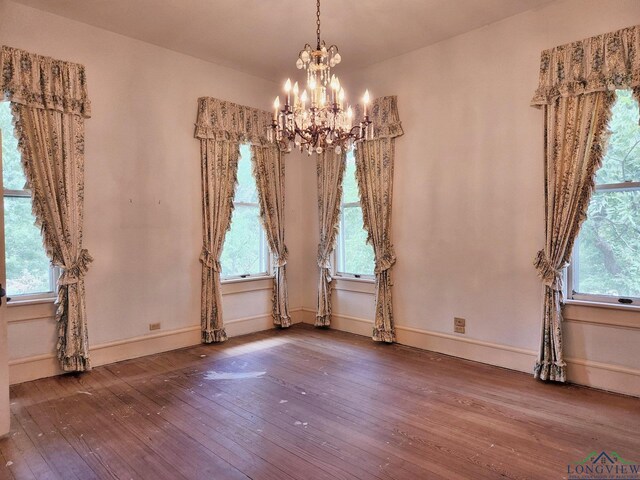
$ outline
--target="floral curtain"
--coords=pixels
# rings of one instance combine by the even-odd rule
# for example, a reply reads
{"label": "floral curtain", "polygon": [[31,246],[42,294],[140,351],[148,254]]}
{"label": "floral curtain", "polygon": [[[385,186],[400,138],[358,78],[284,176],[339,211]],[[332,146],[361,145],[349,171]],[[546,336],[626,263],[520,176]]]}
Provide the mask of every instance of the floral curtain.
{"label": "floral curtain", "polygon": [[331,320],[331,284],[333,280],[331,274],[331,255],[334,250],[339,226],[340,205],[342,196],[342,184],[346,163],[346,153],[336,154],[333,149],[316,155],[318,208],[319,217],[320,241],[318,247],[317,261],[319,269],[318,291],[317,298],[317,310],[315,326],[320,327],[329,327]]}
{"label": "floral curtain", "polygon": [[220,259],[226,233],[230,229],[237,176],[237,170],[239,155],[239,144],[234,141],[210,139],[201,139],[202,194],[203,198],[203,245],[200,257],[202,265],[201,316],[202,343],[222,342],[228,339],[223,324],[220,274],[221,270]]}
{"label": "floral curtain", "polygon": [[220,259],[226,233],[230,229],[237,174],[240,142],[249,142],[255,145],[266,144],[268,127],[272,120],[268,112],[209,97],[199,98],[195,135],[200,140],[201,148],[201,157],[203,212],[203,245],[200,257],[202,265],[201,314],[202,341],[206,343],[226,341],[227,337],[223,324],[220,273]]}
{"label": "floral curtain", "polygon": [[538,87],[531,102],[532,106],[541,107],[550,104],[559,97],[567,97],[620,88],[640,88],[640,25],[623,29],[542,51]]}
{"label": "floral curtain", "polygon": [[[395,138],[403,134],[402,128],[397,109],[397,101],[395,95],[375,100],[371,107],[370,116],[372,123],[367,140],[358,144],[356,151],[356,175],[362,206],[364,227],[368,234],[368,241],[373,247],[375,259],[376,292],[375,297],[375,318],[372,338],[376,341],[391,343],[396,341],[392,306],[391,269],[395,262],[396,258],[391,238],[391,223],[393,188],[393,174],[395,155]],[[358,106],[356,118],[362,118],[363,111]]]}
{"label": "floral curtain", "polygon": [[58,293],[56,317],[58,328],[57,356],[63,371],[84,371],[90,369],[90,362],[87,327],[84,278],[92,258],[83,246],[84,169],[84,119],[90,117],[90,103],[88,99],[85,72],[82,65],[57,60],[4,46],[0,54],[1,90],[11,102],[17,136],[26,178],[32,193],[33,210],[37,223],[41,228],[45,249],[53,264],[61,268],[61,275],[58,281]]}
{"label": "floral curtain", "polygon": [[260,146],[255,144],[252,148],[253,170],[257,185],[262,220],[271,252],[274,270],[273,313],[274,324],[284,328],[291,326],[291,319],[288,304],[288,294],[286,276],[286,268],[288,252],[285,242],[284,219],[285,195],[285,173],[284,154],[277,146],[268,144]]}
{"label": "floral curtain", "polygon": [[535,266],[545,286],[542,334],[539,356],[535,369],[535,376],[540,379],[564,382],[566,378],[566,365],[564,361],[562,347],[562,284],[563,270],[569,263],[573,245],[582,223],[585,219],[594,186],[595,173],[599,167],[604,153],[604,135],[614,99],[614,92],[595,92],[572,97],[558,97],[552,104],[545,107],[546,123],[545,167],[545,247],[537,255]]}
{"label": "floral curtain", "polygon": [[615,88],[633,88],[637,94],[640,83],[640,27],[636,26],[556,47],[542,52],[539,85],[531,102],[533,106],[543,109],[545,121],[545,247],[538,252],[534,264],[544,284],[544,299],[541,344],[534,373],[538,379],[562,382],[566,381],[566,365],[563,354],[562,309],[562,272],[569,262],[574,242],[587,212],[594,185],[595,175],[604,155],[607,136],[607,126],[615,96]]}

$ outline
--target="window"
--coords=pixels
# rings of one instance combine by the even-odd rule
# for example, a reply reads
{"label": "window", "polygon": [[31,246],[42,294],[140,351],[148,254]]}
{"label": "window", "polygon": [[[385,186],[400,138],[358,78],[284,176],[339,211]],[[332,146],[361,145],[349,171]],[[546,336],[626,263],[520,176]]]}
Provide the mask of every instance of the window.
{"label": "window", "polygon": [[13,134],[12,115],[9,102],[0,102],[0,132],[2,136],[2,168],[4,195],[5,246],[7,282],[7,295],[16,299],[24,299],[52,297],[55,290],[58,268],[53,268],[45,252],[40,230],[35,224],[35,218],[32,212],[31,194],[22,167],[17,141]]}
{"label": "window", "polygon": [[628,304],[640,304],[640,144],[639,107],[631,92],[626,90],[618,90],[609,125],[611,134],[602,167],[597,171],[596,188],[589,206],[587,219],[584,223],[575,244],[572,263],[568,273],[569,298],[575,299]]}
{"label": "window", "polygon": [[221,274],[222,279],[244,278],[269,275],[269,253],[264,230],[261,222],[256,183],[252,171],[250,146],[245,144],[240,146],[240,158],[238,164],[237,183],[234,201],[234,209],[231,222],[231,228],[226,235],[221,258],[222,269]]}
{"label": "window", "polygon": [[339,229],[336,252],[336,274],[342,276],[360,278],[373,278],[375,265],[373,249],[371,245],[367,243],[367,233],[363,227],[362,208],[360,202],[358,188],[355,173],[355,159],[352,151],[347,153],[345,170],[343,182],[343,194],[341,206]]}

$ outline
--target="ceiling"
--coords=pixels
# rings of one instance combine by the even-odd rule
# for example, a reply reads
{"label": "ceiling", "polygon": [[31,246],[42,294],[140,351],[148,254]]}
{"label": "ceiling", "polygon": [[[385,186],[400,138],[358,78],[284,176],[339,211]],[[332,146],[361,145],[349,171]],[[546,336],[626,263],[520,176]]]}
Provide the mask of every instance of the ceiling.
{"label": "ceiling", "polygon": [[[294,68],[298,52],[304,45],[315,41],[315,0],[13,0],[20,3],[196,57],[278,82]],[[322,36],[328,44],[338,44],[343,61],[342,71],[364,66],[420,48],[548,3],[552,0],[322,0]]]}

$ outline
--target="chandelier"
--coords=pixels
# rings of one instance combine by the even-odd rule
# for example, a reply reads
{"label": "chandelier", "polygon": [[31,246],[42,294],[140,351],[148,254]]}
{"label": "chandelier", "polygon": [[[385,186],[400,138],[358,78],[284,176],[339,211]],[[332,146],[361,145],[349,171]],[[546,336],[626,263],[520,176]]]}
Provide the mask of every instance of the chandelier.
{"label": "chandelier", "polygon": [[306,88],[301,91],[297,81],[293,84],[289,78],[284,85],[285,97],[283,106],[277,96],[274,102],[274,114],[269,136],[271,142],[280,144],[282,148],[291,151],[294,147],[309,154],[314,152],[319,153],[333,148],[338,155],[352,147],[354,143],[366,139],[371,122],[368,115],[369,94],[366,90],[363,98],[364,110],[363,119],[356,125],[352,125],[354,113],[352,107],[346,103],[346,94],[337,76],[331,74],[331,69],[342,61],[336,45],[327,47],[320,34],[320,0],[317,0],[316,23],[317,44],[315,50],[307,43],[300,52],[295,66],[300,70],[306,70],[307,81]]}

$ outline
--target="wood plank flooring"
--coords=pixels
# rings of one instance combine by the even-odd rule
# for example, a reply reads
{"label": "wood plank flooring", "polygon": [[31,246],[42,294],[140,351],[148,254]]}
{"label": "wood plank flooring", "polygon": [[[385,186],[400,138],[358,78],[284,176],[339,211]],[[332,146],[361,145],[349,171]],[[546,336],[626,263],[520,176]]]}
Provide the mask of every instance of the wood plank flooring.
{"label": "wood plank flooring", "polygon": [[297,325],[286,331],[270,331],[231,339],[223,345],[199,346],[100,367],[80,376],[69,375],[15,385],[11,389],[12,427],[10,435],[0,441],[0,478],[33,479],[268,479],[272,480],[359,479],[566,479],[567,466],[594,451],[616,451],[625,459],[640,462],[640,400],[575,386],[548,385],[533,380],[532,376],[397,345],[380,345],[360,336]]}

